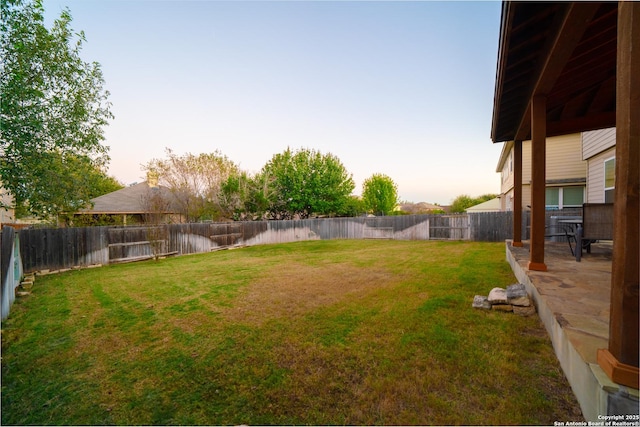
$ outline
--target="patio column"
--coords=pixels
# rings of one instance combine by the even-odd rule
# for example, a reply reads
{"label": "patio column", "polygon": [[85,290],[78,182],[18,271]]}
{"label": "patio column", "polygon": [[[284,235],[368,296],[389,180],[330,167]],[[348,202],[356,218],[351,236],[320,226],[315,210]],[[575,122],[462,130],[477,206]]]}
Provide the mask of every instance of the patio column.
{"label": "patio column", "polygon": [[608,349],[599,349],[598,354],[598,363],[607,374],[611,380],[619,384],[638,389],[639,373],[639,271],[640,176],[639,172],[640,158],[640,81],[637,77],[640,73],[640,3],[632,2],[620,2],[618,8],[616,108],[616,173],[614,207],[614,231],[610,315],[609,336]]}
{"label": "patio column", "polygon": [[540,271],[547,271],[547,267],[544,261],[545,208],[546,164],[546,96],[542,95],[533,95],[531,102],[531,139],[532,151],[531,216],[530,259],[528,266],[529,270]]}
{"label": "patio column", "polygon": [[513,237],[512,246],[517,247],[522,247],[523,245],[521,237],[522,235],[522,141],[518,140],[514,140],[514,191],[513,214]]}

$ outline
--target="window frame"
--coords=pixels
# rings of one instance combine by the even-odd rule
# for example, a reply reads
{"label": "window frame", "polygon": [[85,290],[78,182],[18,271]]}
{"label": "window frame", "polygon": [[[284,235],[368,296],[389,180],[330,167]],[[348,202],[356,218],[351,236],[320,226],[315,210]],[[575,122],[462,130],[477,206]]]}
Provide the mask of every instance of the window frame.
{"label": "window frame", "polygon": [[[615,175],[616,157],[614,156],[603,160],[603,198],[604,202],[607,202],[607,193],[610,192],[612,193],[612,197],[615,189]],[[613,186],[607,188],[607,164],[613,161]]]}
{"label": "window frame", "polygon": [[[545,189],[545,210],[561,210],[567,208],[573,208],[582,207],[582,204],[576,205],[567,205],[564,200],[564,188],[580,188],[582,191],[582,201],[584,204],[585,197],[585,193],[586,187],[578,185],[568,185],[566,186],[547,186]],[[548,204],[546,198],[546,192],[552,189],[557,189],[557,196],[558,204]]]}

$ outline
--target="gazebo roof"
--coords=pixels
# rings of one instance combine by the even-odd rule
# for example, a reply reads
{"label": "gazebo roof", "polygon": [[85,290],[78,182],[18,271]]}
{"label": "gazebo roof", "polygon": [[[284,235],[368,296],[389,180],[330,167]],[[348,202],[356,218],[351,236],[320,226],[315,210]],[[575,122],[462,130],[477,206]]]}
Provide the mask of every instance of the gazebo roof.
{"label": "gazebo roof", "polygon": [[494,142],[530,139],[531,130],[530,111],[530,101],[533,95],[547,95],[547,137],[615,126],[616,59],[618,2],[597,3],[593,2],[562,3],[504,2],[502,12],[491,137]]}

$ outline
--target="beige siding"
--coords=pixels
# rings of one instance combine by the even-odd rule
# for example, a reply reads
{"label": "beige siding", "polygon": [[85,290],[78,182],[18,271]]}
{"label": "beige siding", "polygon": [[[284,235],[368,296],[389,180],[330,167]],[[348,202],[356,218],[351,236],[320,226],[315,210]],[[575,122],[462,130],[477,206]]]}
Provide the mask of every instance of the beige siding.
{"label": "beige siding", "polygon": [[587,198],[586,202],[593,203],[603,203],[605,198],[604,193],[604,161],[609,159],[615,157],[615,147],[607,150],[589,159],[588,164],[587,194]]}
{"label": "beige siding", "polygon": [[586,160],[606,150],[615,146],[616,142],[616,128],[610,128],[604,129],[582,133],[582,158]]}
{"label": "beige siding", "polygon": [[512,190],[505,193],[501,193],[500,199],[501,203],[501,210],[504,211],[512,211],[513,190]]}
{"label": "beige siding", "polygon": [[581,151],[581,134],[572,134],[570,135],[554,137],[547,140],[546,155],[546,180],[581,179],[586,178],[586,162],[582,160]]}
{"label": "beige siding", "polygon": [[[581,157],[581,141],[580,134],[571,134],[571,135],[552,137],[547,139],[546,148],[546,180],[578,179],[582,179],[586,178],[586,164]],[[531,179],[531,141],[523,141],[523,183],[530,183]]]}
{"label": "beige siding", "polygon": [[[584,182],[587,176],[587,162],[582,160],[582,139],[580,133],[562,136],[547,138],[546,155],[546,180],[568,180],[577,183]],[[508,198],[513,196],[514,178],[509,166],[513,153],[512,145],[510,152],[503,152],[497,168],[502,174],[501,188],[502,206],[503,210],[510,210]],[[530,188],[531,178],[531,141],[522,141],[522,158],[523,208],[531,204],[531,192]]]}
{"label": "beige siding", "polygon": [[527,207],[531,205],[531,186],[527,184],[522,186],[522,206],[524,210],[526,210],[529,208]]}
{"label": "beige siding", "polygon": [[507,171],[504,171],[501,175],[502,179],[501,186],[501,194],[503,194],[507,192],[511,189],[513,188],[514,182],[514,175],[511,171],[511,173],[507,173]]}
{"label": "beige siding", "polygon": [[531,141],[524,141],[522,144],[522,180],[523,184],[529,184],[531,181],[531,165],[532,161],[531,152]]}

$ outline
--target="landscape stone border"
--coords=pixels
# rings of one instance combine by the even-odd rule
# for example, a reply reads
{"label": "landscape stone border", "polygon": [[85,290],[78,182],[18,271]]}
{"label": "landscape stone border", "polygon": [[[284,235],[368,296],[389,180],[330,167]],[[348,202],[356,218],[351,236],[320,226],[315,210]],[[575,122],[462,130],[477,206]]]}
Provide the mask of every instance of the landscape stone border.
{"label": "landscape stone border", "polygon": [[476,295],[471,306],[479,309],[512,312],[521,316],[530,316],[536,313],[535,307],[532,303],[530,296],[528,295],[524,284],[519,283],[510,285],[505,289],[497,287],[493,288],[487,296]]}

